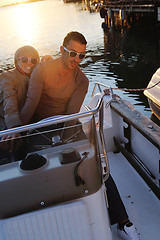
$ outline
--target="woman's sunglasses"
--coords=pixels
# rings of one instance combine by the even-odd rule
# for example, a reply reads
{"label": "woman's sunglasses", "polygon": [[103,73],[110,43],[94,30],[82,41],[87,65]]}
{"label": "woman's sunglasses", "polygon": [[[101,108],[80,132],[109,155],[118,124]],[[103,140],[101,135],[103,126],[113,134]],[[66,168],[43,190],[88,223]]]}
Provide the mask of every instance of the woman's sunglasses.
{"label": "woman's sunglasses", "polygon": [[35,58],[31,58],[22,56],[23,57],[19,57],[18,60],[20,59],[22,63],[27,63],[29,61],[33,64],[35,64],[33,65],[37,64],[39,60]]}
{"label": "woman's sunglasses", "polygon": [[75,58],[78,54],[79,59],[81,60],[85,58],[86,54],[83,53],[79,53],[73,50],[69,50],[65,47],[63,45],[63,49],[68,52],[70,57]]}

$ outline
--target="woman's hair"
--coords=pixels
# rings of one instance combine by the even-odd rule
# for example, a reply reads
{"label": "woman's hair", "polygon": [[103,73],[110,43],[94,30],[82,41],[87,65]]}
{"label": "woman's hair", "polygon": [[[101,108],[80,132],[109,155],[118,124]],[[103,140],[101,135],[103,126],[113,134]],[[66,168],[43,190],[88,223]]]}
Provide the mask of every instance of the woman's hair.
{"label": "woman's hair", "polygon": [[69,32],[65,37],[63,41],[63,46],[65,46],[66,47],[69,41],[72,40],[73,40],[85,45],[87,44],[87,42],[84,36],[80,33],[76,31],[71,31],[73,32]]}
{"label": "woman's hair", "polygon": [[17,65],[18,59],[19,57],[23,56],[27,57],[34,58],[38,59],[40,62],[40,58],[38,52],[34,47],[30,46],[24,46],[20,48],[15,52],[14,59],[15,66]]}

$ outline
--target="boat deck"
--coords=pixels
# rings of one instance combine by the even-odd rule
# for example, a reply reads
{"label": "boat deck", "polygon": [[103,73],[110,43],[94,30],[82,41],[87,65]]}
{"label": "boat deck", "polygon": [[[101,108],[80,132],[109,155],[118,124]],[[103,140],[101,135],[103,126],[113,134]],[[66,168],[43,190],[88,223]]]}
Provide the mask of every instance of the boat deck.
{"label": "boat deck", "polygon": [[[160,202],[159,200],[133,168],[126,160],[121,153],[116,154],[109,152],[108,157],[110,167],[110,171],[125,205],[128,214],[131,221],[133,222],[141,236],[141,240],[157,240],[160,233],[159,221],[160,223]],[[116,225],[112,225],[113,235],[113,239],[116,240],[120,239],[117,234]]]}

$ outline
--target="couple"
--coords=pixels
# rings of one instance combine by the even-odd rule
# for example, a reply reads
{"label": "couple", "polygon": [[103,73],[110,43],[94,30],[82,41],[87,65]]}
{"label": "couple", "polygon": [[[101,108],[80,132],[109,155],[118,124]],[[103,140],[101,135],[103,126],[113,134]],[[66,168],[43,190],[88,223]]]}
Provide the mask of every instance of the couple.
{"label": "couple", "polygon": [[[37,121],[56,115],[70,114],[79,112],[80,108],[82,104],[88,89],[89,81],[88,79],[78,66],[81,61],[85,56],[86,46],[87,42],[83,35],[77,32],[71,32],[64,38],[63,45],[60,47],[61,55],[58,59],[47,61],[48,56],[45,56],[40,64],[38,64],[40,60],[38,52],[30,46],[25,46],[17,50],[15,54],[15,69],[4,73],[0,75],[1,103],[1,115],[0,124],[1,130],[8,128],[11,128]],[[2,141],[14,139],[18,134],[3,136]],[[11,141],[3,144],[8,148],[8,144],[12,153],[14,142]]]}
{"label": "couple", "polygon": [[[60,48],[61,55],[58,59],[46,61],[39,63],[40,60],[37,51],[31,47],[26,46],[18,49],[15,55],[15,70],[0,75],[1,87],[1,92],[3,104],[3,112],[4,120],[2,117],[2,129],[14,127],[28,123],[32,121],[38,121],[42,119],[56,115],[71,114],[79,112],[80,108],[82,104],[88,89],[89,81],[88,79],[78,66],[79,64],[85,56],[86,46],[87,42],[84,36],[78,32],[69,32],[64,39],[63,44]],[[139,237],[135,228],[129,220],[124,206],[117,189],[111,176],[105,183],[109,202],[109,209],[111,224],[118,223],[118,233],[122,239],[129,239],[138,240]],[[12,140],[13,136],[12,136],[5,137]]]}
{"label": "couple", "polygon": [[34,48],[27,46],[18,49],[15,54],[15,69],[6,73],[1,74],[0,80],[3,104],[4,118],[5,122],[4,126],[2,125],[1,129],[15,127],[21,125],[27,124],[31,121],[38,121],[51,116],[58,115],[77,113],[80,109],[88,89],[89,81],[88,79],[78,66],[81,61],[85,56],[86,45],[87,43],[83,35],[77,32],[71,32],[64,38],[63,45],[60,47],[61,55],[58,59],[47,61],[43,61],[39,64],[39,57],[38,53]]}

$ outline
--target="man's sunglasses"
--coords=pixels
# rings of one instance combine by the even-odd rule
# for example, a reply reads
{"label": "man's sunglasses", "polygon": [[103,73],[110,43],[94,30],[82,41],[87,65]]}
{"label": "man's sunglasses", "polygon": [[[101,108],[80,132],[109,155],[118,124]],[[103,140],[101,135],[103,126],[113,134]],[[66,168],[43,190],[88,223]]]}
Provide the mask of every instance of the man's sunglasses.
{"label": "man's sunglasses", "polygon": [[38,63],[39,60],[35,58],[30,58],[22,56],[23,57],[19,57],[18,60],[20,59],[22,63],[27,63],[29,60],[33,65],[34,63],[34,65]]}
{"label": "man's sunglasses", "polygon": [[79,59],[81,60],[85,58],[86,54],[83,53],[79,53],[73,50],[69,50],[65,47],[63,45],[63,49],[68,52],[70,57],[75,58],[78,54]]}

